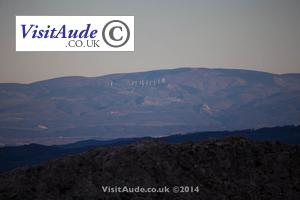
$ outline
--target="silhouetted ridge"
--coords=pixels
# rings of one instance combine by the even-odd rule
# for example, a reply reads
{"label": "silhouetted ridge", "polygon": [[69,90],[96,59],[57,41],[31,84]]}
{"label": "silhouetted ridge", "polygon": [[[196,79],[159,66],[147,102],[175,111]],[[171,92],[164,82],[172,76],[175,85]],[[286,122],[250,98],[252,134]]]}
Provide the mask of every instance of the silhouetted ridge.
{"label": "silhouetted ridge", "polygon": [[143,142],[150,141],[155,141],[159,140],[166,143],[180,143],[190,141],[201,141],[214,138],[215,139],[220,139],[231,136],[240,136],[260,141],[278,141],[289,144],[300,144],[300,126],[285,126],[283,127],[279,127],[255,129],[232,131],[201,132],[185,134],[178,134],[165,137],[153,138],[149,137],[139,138],[122,138],[118,139],[101,141],[93,140],[87,140],[68,144],[48,146],[38,145],[28,145],[0,148],[0,172],[7,171],[19,167],[29,165],[38,164],[44,161],[61,157],[65,155],[83,152],[96,147],[111,146],[117,146],[135,143],[139,141]]}

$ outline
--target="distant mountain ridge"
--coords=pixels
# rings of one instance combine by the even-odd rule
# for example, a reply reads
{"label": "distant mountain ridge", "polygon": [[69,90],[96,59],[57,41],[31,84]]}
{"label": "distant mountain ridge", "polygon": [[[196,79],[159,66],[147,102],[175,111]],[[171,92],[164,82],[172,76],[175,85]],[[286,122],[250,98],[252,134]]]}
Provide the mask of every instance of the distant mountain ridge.
{"label": "distant mountain ridge", "polygon": [[0,84],[0,144],[20,144],[27,143],[58,144],[90,139],[109,139],[125,137],[164,136],[184,132],[234,130],[300,124],[300,74],[284,74],[280,75],[263,72],[233,69],[179,68],[178,69],[162,70],[121,74],[115,74],[89,78],[83,77],[66,77],[37,82],[30,84]]}

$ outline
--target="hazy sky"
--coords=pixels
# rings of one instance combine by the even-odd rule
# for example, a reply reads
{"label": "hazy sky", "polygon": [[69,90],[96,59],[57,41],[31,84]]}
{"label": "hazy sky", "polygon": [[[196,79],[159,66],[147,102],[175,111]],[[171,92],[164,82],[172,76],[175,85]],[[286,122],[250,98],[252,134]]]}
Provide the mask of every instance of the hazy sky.
{"label": "hazy sky", "polygon": [[[300,0],[166,0],[84,0],[0,0],[0,82],[31,82],[55,77],[76,75],[85,76],[95,76],[112,73],[142,71],[165,68],[174,68],[186,66],[235,68],[250,69],[279,73],[300,72]],[[15,15],[135,15],[135,52],[15,52]]]}

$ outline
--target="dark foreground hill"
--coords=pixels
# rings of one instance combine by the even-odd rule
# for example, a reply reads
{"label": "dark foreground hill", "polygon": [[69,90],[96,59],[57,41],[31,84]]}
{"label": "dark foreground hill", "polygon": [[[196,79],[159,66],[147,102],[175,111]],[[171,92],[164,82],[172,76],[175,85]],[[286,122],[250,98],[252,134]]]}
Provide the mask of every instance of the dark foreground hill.
{"label": "dark foreground hill", "polygon": [[[280,199],[284,200],[300,198],[300,147],[296,145],[287,145],[274,142],[256,142],[244,138],[236,137],[219,140],[213,140],[201,142],[195,142],[176,144],[164,144],[155,140],[140,142],[135,144],[119,147],[106,147],[94,149],[84,153],[45,163],[39,166],[19,169],[0,175],[0,199],[30,200],[35,199],[59,200],[78,199],[148,199],[192,199],[210,200],[215,199]],[[104,193],[101,186],[156,187],[166,186],[170,188],[170,193]],[[198,192],[176,194],[171,191],[174,186],[191,186],[200,188]]]}

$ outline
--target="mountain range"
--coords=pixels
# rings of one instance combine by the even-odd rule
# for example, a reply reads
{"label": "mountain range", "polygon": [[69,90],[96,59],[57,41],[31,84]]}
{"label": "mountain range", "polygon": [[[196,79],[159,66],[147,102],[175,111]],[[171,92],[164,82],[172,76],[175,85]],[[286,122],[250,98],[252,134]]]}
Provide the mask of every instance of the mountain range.
{"label": "mountain range", "polygon": [[97,77],[64,77],[27,84],[5,83],[0,83],[0,145],[14,145],[31,143],[50,144],[60,144],[73,142],[81,140],[95,139],[99,140],[119,138],[140,137],[150,136],[158,137],[187,132],[234,130],[300,124],[300,74],[274,74],[263,72],[233,69],[181,68],[177,69],[160,70],[145,72],[114,74]]}

